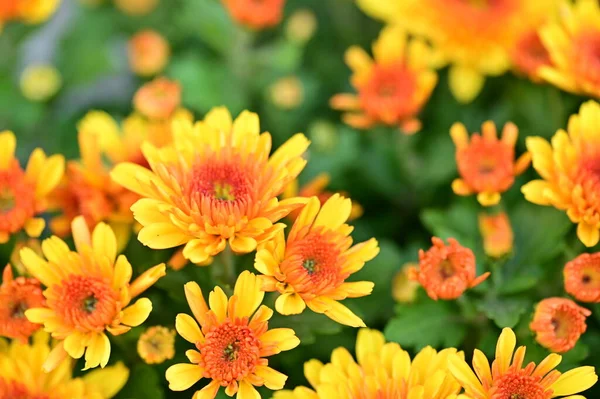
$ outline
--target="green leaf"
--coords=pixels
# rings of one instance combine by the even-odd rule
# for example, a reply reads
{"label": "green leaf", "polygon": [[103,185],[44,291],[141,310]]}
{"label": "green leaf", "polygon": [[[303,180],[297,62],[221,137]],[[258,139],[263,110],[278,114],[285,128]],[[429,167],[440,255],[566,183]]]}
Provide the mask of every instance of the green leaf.
{"label": "green leaf", "polygon": [[531,301],[527,299],[515,298],[499,298],[488,294],[488,297],[478,304],[477,308],[481,311],[497,325],[498,327],[503,328],[507,327],[512,328],[517,325],[522,315],[527,311],[531,304]]}
{"label": "green leaf", "polygon": [[117,397],[118,398],[134,398],[157,399],[161,399],[165,398],[165,388],[161,385],[162,377],[158,373],[156,369],[148,365],[142,364],[138,364],[132,369],[127,383]]}
{"label": "green leaf", "polygon": [[289,328],[293,329],[303,345],[311,344],[317,341],[317,335],[321,334],[326,335],[337,334],[342,330],[342,326],[324,315],[315,313],[307,309],[303,313],[299,315],[283,316],[276,312],[269,322],[269,328]]}
{"label": "green leaf", "polygon": [[421,214],[421,219],[423,223],[433,235],[445,239],[452,237],[458,240],[464,246],[474,249],[480,241],[479,237],[478,222],[478,209],[476,204],[473,199],[467,198],[465,199],[458,199],[447,209],[426,209]]}

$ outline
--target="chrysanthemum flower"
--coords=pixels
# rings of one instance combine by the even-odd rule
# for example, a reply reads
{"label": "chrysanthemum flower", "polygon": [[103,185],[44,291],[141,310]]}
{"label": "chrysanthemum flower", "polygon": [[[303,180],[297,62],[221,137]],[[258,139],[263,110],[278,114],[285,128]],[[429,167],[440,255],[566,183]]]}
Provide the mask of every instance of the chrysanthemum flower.
{"label": "chrysanthemum flower", "polygon": [[147,329],[140,337],[137,344],[137,350],[140,357],[148,364],[158,364],[162,363],[166,360],[174,358],[175,352],[175,331],[171,329],[161,326],[154,326]]}
{"label": "chrysanthemum flower", "polygon": [[600,203],[597,198],[600,187],[600,178],[598,174],[600,162],[600,128],[596,121],[600,116],[600,105],[592,100],[581,105],[579,114],[570,116],[567,132],[560,128],[550,142],[541,137],[528,137],[525,143],[532,156],[533,166],[542,178],[528,183],[521,188],[528,201],[540,205],[550,205],[566,212],[571,221],[578,224],[577,233],[584,245],[591,247],[597,244],[600,239]]}
{"label": "chrysanthemum flower", "polygon": [[600,7],[597,0],[577,0],[574,4],[564,1],[560,13],[560,19],[543,27],[540,32],[541,38],[550,55],[553,65],[543,67],[539,70],[539,74],[542,78],[564,90],[575,93],[585,94],[596,97],[600,97]]}
{"label": "chrysanthemum flower", "polygon": [[353,71],[351,82],[359,94],[339,94],[333,97],[330,102],[333,108],[349,112],[343,115],[344,122],[353,127],[365,129],[379,123],[391,126],[399,126],[404,133],[410,134],[419,131],[421,125],[417,115],[429,98],[437,82],[437,74],[431,67],[431,53],[423,40],[415,39],[408,40],[407,33],[397,27],[385,27],[373,47],[374,60],[361,48],[353,46],[345,54],[346,62]]}
{"label": "chrysanthemum flower", "polygon": [[598,379],[593,367],[587,366],[579,367],[562,373],[554,369],[560,364],[562,357],[557,354],[550,354],[537,365],[532,361],[523,368],[526,346],[520,346],[515,352],[516,336],[510,328],[504,328],[500,336],[496,348],[496,356],[491,366],[488,360],[480,350],[476,349],[473,358],[473,372],[467,363],[458,356],[449,356],[449,369],[463,387],[467,396],[472,399],[504,399],[523,398],[548,399],[567,396],[572,399],[584,399],[583,396],[568,396],[584,391],[594,385]]}
{"label": "chrysanthemum flower", "polygon": [[501,257],[511,252],[513,248],[513,241],[514,239],[513,232],[510,221],[507,214],[504,211],[493,215],[492,214],[480,213],[479,216],[479,228],[483,241],[484,251],[486,255],[497,258]]}
{"label": "chrysanthemum flower", "polygon": [[9,131],[0,132],[0,244],[8,241],[11,235],[23,230],[31,237],[39,237],[45,226],[44,219],[35,217],[47,209],[47,197],[59,183],[64,173],[64,157],[60,155],[54,155],[46,158],[44,151],[38,148],[31,153],[25,172],[21,167],[19,162],[15,157],[16,139],[14,134]]}
{"label": "chrysanthemum flower", "polygon": [[546,66],[550,66],[553,64],[548,51],[542,42],[540,37],[538,31],[534,29],[523,33],[515,45],[511,53],[511,56],[514,68],[518,73],[524,75],[536,83],[542,80],[539,74],[541,67]]}
{"label": "chrysanthemum flower", "polygon": [[418,264],[412,263],[406,263],[396,274],[392,282],[392,295],[395,301],[402,303],[412,303],[416,299],[419,283],[410,279],[409,275],[412,268],[418,267]]}
{"label": "chrysanthemum flower", "polygon": [[458,195],[466,196],[476,194],[479,202],[482,206],[490,206],[500,203],[501,194],[510,188],[514,182],[516,176],[524,172],[529,165],[531,159],[529,154],[525,153],[515,161],[515,146],[518,135],[518,128],[510,122],[504,125],[501,139],[498,139],[496,127],[493,122],[487,120],[482,126],[482,134],[476,133],[472,135],[470,140],[465,126],[460,123],[456,123],[451,127],[450,134],[456,147],[456,159],[458,171],[461,177],[452,181],[452,190]]}
{"label": "chrysanthemum flower", "polygon": [[129,305],[132,300],[143,292],[165,274],[165,265],[161,264],[150,268],[131,283],[132,267],[122,254],[117,259],[117,243],[115,235],[108,225],[100,222],[91,233],[83,217],[76,217],[72,229],[77,252],[71,251],[63,241],[55,236],[43,241],[42,248],[47,261],[28,248],[21,250],[22,260],[30,274],[37,278],[46,288],[44,292],[46,303],[45,307],[30,308],[24,312],[30,322],[44,324],[45,330],[60,342],[48,357],[43,367],[46,371],[53,370],[67,354],[76,360],[85,354],[85,369],[106,365],[109,359],[111,347],[105,330],[114,335],[120,335],[139,325],[145,321],[152,309],[152,303],[146,298],[138,299],[133,305]]}
{"label": "chrysanthemum flower", "polygon": [[22,21],[28,23],[35,24],[43,22],[52,16],[60,4],[61,0],[3,0],[0,4],[0,27],[4,22],[17,21]]}
{"label": "chrysanthemum flower", "polygon": [[425,289],[429,297],[435,300],[439,299],[450,300],[460,297],[464,291],[481,283],[490,275],[489,271],[476,278],[476,271],[475,256],[471,250],[460,245],[456,239],[449,238],[446,246],[440,238],[432,237],[433,246],[426,251],[419,250],[419,268],[410,268],[410,278],[418,281]]}
{"label": "chrysanthemum flower", "polygon": [[150,119],[166,119],[172,116],[179,106],[181,102],[181,88],[178,82],[170,80],[164,77],[159,77],[145,84],[135,93],[133,103],[136,110],[144,116]]}
{"label": "chrysanthemum flower", "polygon": [[591,315],[591,311],[578,305],[570,299],[557,297],[544,299],[537,304],[530,328],[536,335],[536,341],[553,352],[562,353],[567,352],[575,346],[581,335],[585,332],[587,327],[585,322],[586,318]]}
{"label": "chrysanthemum flower", "polygon": [[279,24],[283,15],[283,9],[285,5],[285,0],[263,0],[259,1],[251,0],[221,0],[224,5],[233,19],[239,24],[255,30],[260,30],[272,27]]}
{"label": "chrysanthemum flower", "polygon": [[26,342],[29,337],[42,326],[28,321],[24,314],[27,309],[39,307],[46,305],[39,280],[22,277],[13,278],[11,266],[7,265],[3,271],[2,285],[0,285],[0,336],[16,339]]}
{"label": "chrysanthemum flower", "polygon": [[461,387],[447,369],[447,358],[452,355],[462,358],[464,354],[453,348],[443,350],[439,352],[430,347],[423,348],[411,362],[410,355],[396,343],[386,342],[381,332],[364,328],[359,330],[356,345],[356,362],[346,348],[340,347],[332,351],[331,362],[324,365],[316,359],[306,362],[304,366],[304,374],[314,389],[300,386],[291,391],[275,392],[274,399],[405,399],[456,399]]}
{"label": "chrysanthemum flower", "polygon": [[7,399],[109,399],[115,396],[125,384],[129,377],[129,370],[121,362],[103,369],[89,372],[80,378],[72,378],[73,362],[69,359],[63,359],[53,371],[45,372],[40,366],[51,352],[49,341],[49,335],[42,330],[33,335],[32,345],[15,341],[8,345],[2,342],[6,348],[0,351],[0,398]]}
{"label": "chrysanthemum flower", "polygon": [[348,298],[355,298],[369,295],[372,291],[374,284],[368,281],[350,282],[344,281],[352,274],[360,270],[366,262],[374,258],[379,252],[378,243],[374,238],[352,246],[351,232],[353,228],[345,223],[351,213],[351,201],[335,193],[322,207],[317,197],[310,198],[291,228],[286,242],[283,231],[279,231],[276,236],[257,252],[254,267],[262,273],[263,289],[267,291],[277,291],[281,294],[275,302],[276,310],[283,315],[300,314],[307,306],[316,313],[322,313],[339,323],[356,327],[364,326],[364,322],[349,309],[338,301]]}
{"label": "chrysanthemum flower", "polygon": [[130,66],[133,72],[141,76],[152,76],[162,71],[168,62],[170,53],[170,48],[169,44],[161,34],[153,30],[144,30],[135,34],[128,42],[128,53]]}
{"label": "chrysanthemum flower", "polygon": [[216,287],[209,295],[209,308],[198,285],[194,282],[187,283],[184,287],[186,297],[195,318],[185,314],[178,314],[176,320],[176,329],[183,338],[195,345],[197,350],[189,350],[185,353],[192,364],[176,364],[167,369],[166,376],[171,390],[180,391],[188,389],[203,377],[211,380],[206,386],[194,394],[194,398],[211,399],[215,397],[220,387],[224,387],[227,395],[232,396],[237,393],[237,399],[251,399],[260,397],[254,386],[265,386],[272,390],[282,389],[287,377],[279,372],[269,367],[267,357],[295,348],[300,342],[292,329],[284,328],[268,329],[268,321],[274,313],[271,309],[261,304],[264,297],[258,278],[247,270],[240,274],[235,285],[233,295],[228,299],[221,287]]}
{"label": "chrysanthemum flower", "polygon": [[578,256],[566,264],[563,271],[566,292],[573,296],[578,300],[584,302],[589,302],[600,303],[600,253],[595,253],[591,254],[585,253]]}
{"label": "chrysanthemum flower", "polygon": [[228,243],[235,253],[247,253],[255,250],[258,244],[271,238],[284,225],[275,223],[307,200],[299,198],[278,201],[277,197],[291,181],[297,177],[307,162],[301,157],[310,144],[303,134],[296,134],[269,157],[272,137],[267,133],[260,134],[259,120],[256,114],[245,111],[232,123],[231,116],[225,108],[215,108],[201,121],[193,125],[186,120],[175,120],[174,144],[160,149],[146,142],[142,149],[152,171],[131,163],[120,163],[110,174],[116,182],[144,197],[132,207],[136,220],[144,226],[137,237],[142,243],[154,249],[170,248],[185,244],[183,255],[198,265],[223,251]]}

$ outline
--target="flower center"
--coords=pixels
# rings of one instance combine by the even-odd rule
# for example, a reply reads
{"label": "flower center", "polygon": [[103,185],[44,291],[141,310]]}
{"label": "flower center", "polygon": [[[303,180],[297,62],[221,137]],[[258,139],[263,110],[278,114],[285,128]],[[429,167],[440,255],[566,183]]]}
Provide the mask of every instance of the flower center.
{"label": "flower center", "polygon": [[27,304],[21,301],[19,301],[13,305],[10,312],[12,318],[17,318],[21,319],[24,318],[24,314],[25,312],[28,308]]}
{"label": "flower center", "polygon": [[550,399],[552,395],[552,391],[544,388],[540,383],[541,377],[532,375],[524,368],[519,370],[510,370],[505,374],[500,377],[492,388],[491,393],[491,399]]}
{"label": "flower center", "polygon": [[216,182],[214,184],[214,194],[216,199],[230,201],[235,200],[235,196],[233,193],[233,188],[230,184],[226,183]]}
{"label": "flower center", "polygon": [[14,208],[16,203],[14,193],[6,187],[5,187],[0,190],[0,213],[6,213],[10,211]]}
{"label": "flower center", "polygon": [[513,164],[514,151],[498,140],[487,140],[478,135],[473,135],[469,146],[457,152],[456,157],[459,172],[465,181],[478,192],[489,191],[504,191],[510,187],[514,181]]}
{"label": "flower center", "polygon": [[314,259],[305,259],[302,264],[303,268],[310,274],[313,274],[315,271],[316,263]]}
{"label": "flower center", "polygon": [[191,199],[198,202],[207,201],[221,203],[225,204],[230,203],[235,203],[242,204],[248,202],[252,194],[255,183],[255,173],[251,170],[242,165],[240,159],[234,159],[233,161],[227,162],[218,162],[209,161],[196,165],[192,170],[189,188],[189,195]]}
{"label": "flower center", "polygon": [[438,268],[440,275],[443,279],[447,279],[455,275],[455,270],[450,260],[442,260],[439,265]]}

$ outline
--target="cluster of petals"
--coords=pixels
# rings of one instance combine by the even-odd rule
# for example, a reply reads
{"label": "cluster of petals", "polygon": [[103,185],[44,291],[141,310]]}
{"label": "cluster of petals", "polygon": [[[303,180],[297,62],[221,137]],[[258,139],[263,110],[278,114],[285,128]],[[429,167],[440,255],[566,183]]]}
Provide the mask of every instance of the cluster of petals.
{"label": "cluster of petals", "polygon": [[571,295],[579,301],[585,302],[600,303],[600,253],[585,253],[578,256],[566,264],[563,270],[563,274],[565,287],[565,291]]}

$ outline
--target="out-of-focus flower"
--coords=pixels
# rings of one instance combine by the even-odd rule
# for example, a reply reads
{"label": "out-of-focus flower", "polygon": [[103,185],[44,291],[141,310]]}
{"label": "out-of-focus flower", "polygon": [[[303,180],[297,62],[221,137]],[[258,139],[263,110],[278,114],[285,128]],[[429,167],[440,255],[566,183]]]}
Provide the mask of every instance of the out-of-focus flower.
{"label": "out-of-focus flower", "polygon": [[507,71],[511,65],[510,52],[524,32],[534,29],[544,23],[556,0],[541,1],[537,0],[417,0],[391,0],[387,1],[373,0],[358,0],[358,4],[370,15],[404,27],[408,32],[431,42],[437,51],[438,64],[451,63],[449,74],[449,87],[458,101],[467,103],[473,100],[482,89],[486,76],[498,76]]}
{"label": "out-of-focus flower", "polygon": [[482,134],[476,133],[469,139],[468,133],[464,125],[460,123],[456,123],[451,127],[450,134],[456,147],[456,159],[458,171],[461,177],[452,181],[452,188],[455,194],[463,196],[477,194],[477,198],[480,204],[484,206],[496,205],[500,202],[501,194],[509,189],[517,176],[525,171],[529,165],[531,158],[529,153],[525,153],[515,161],[515,146],[518,135],[518,128],[512,123],[506,123],[503,129],[501,139],[498,139],[496,127],[493,122],[487,120],[482,126]]}
{"label": "out-of-focus flower", "polygon": [[260,397],[254,386],[265,386],[272,390],[283,389],[287,376],[269,367],[267,357],[295,348],[300,342],[291,328],[268,329],[268,321],[274,313],[271,309],[261,304],[264,297],[258,278],[247,270],[240,274],[235,285],[233,294],[229,299],[220,287],[216,287],[209,295],[209,308],[198,285],[194,282],[187,283],[184,287],[186,297],[194,317],[184,314],[177,314],[176,327],[178,334],[195,346],[197,350],[189,350],[185,352],[191,364],[175,364],[166,371],[166,378],[169,382],[169,388],[174,391],[182,391],[191,387],[203,377],[211,380],[206,386],[194,394],[194,398],[213,399],[222,385],[227,395],[232,396],[237,393],[237,398],[256,398]]}
{"label": "out-of-focus flower", "polygon": [[[324,189],[330,184],[330,177],[327,173],[323,172],[307,183],[299,188],[299,184],[297,179],[290,183],[286,188],[282,195],[283,198],[303,197],[308,198],[315,196],[319,199],[322,206],[329,198],[336,193]],[[361,205],[353,201],[352,203],[352,207],[348,221],[354,220],[363,215],[363,209]],[[301,210],[300,209],[296,209],[287,216],[292,220],[296,220]],[[347,193],[343,192],[336,192],[344,197],[348,197]]]}
{"label": "out-of-focus flower", "polygon": [[302,104],[304,95],[304,89],[301,80],[295,76],[289,76],[291,77],[282,78],[278,80],[270,86],[269,91],[271,101],[280,108],[289,110],[297,108],[298,106]]}
{"label": "out-of-focus flower", "polygon": [[353,72],[351,82],[358,94],[339,94],[332,97],[330,103],[333,108],[349,112],[343,115],[344,122],[353,127],[365,129],[379,123],[399,127],[405,133],[410,134],[419,131],[421,125],[417,115],[429,98],[438,80],[437,74],[431,67],[431,56],[429,47],[420,39],[408,39],[406,32],[396,26],[384,28],[373,46],[374,61],[362,48],[352,47],[346,51],[346,62]]}
{"label": "out-of-focus flower", "polygon": [[426,251],[419,250],[419,268],[410,269],[409,275],[412,280],[417,280],[425,289],[429,297],[435,300],[441,299],[450,300],[458,298],[469,288],[474,287],[482,282],[490,275],[489,271],[476,278],[476,271],[475,256],[471,250],[462,246],[453,238],[448,239],[449,245],[445,245],[441,238],[432,237],[433,246]]}
{"label": "out-of-focus flower", "polygon": [[565,287],[565,291],[577,299],[578,301],[600,303],[600,253],[595,253],[591,254],[585,253],[578,256],[574,259],[568,262],[565,266],[563,272]]}
{"label": "out-of-focus flower", "polygon": [[311,148],[319,152],[330,153],[336,150],[340,139],[338,130],[335,124],[325,120],[317,120],[310,124],[308,133],[312,144]]}
{"label": "out-of-focus flower", "polygon": [[49,343],[49,336],[46,332],[40,331],[35,333],[31,344],[14,341],[8,345],[3,342],[8,348],[0,352],[0,397],[5,399],[109,399],[113,397],[122,389],[129,377],[129,371],[125,365],[120,362],[100,370],[96,370],[86,373],[83,377],[73,378],[72,373],[74,363],[69,359],[62,359],[55,370],[48,372],[44,371],[40,366],[51,352],[51,347]]}
{"label": "out-of-focus flower", "polygon": [[510,221],[507,214],[504,211],[493,215],[484,213],[479,213],[479,229],[483,239],[484,253],[490,257],[499,258],[511,252],[513,248],[513,243],[514,237]]}
{"label": "out-of-focus flower", "polygon": [[154,10],[157,6],[160,0],[114,0],[115,6],[121,11],[129,15],[136,16],[140,16],[148,14]]}
{"label": "out-of-focus flower", "polygon": [[541,39],[550,54],[552,65],[541,67],[538,74],[547,81],[566,91],[600,97],[600,7],[597,0],[578,0],[573,4],[563,1],[559,20],[549,23],[540,30]]}
{"label": "out-of-focus flower", "polygon": [[36,238],[29,238],[24,240],[18,240],[15,244],[11,253],[10,258],[10,264],[12,265],[19,275],[27,275],[26,269],[22,262],[20,255],[20,250],[25,247],[29,247],[41,256],[43,254],[41,246],[41,241]]}
{"label": "out-of-focus flower", "polygon": [[332,398],[343,399],[410,399],[414,398],[433,399],[456,399],[461,387],[448,370],[447,363],[448,356],[456,356],[461,360],[465,355],[453,348],[445,349],[438,352],[431,347],[424,348],[411,361],[409,353],[401,348],[397,343],[387,342],[381,332],[364,328],[359,330],[356,342],[356,362],[345,347],[339,347],[332,352],[331,362],[324,365],[318,360],[314,359],[304,363],[304,374],[313,389],[300,386],[291,391],[275,392],[274,399],[328,399]]}
{"label": "out-of-focus flower", "polygon": [[19,161],[15,158],[16,140],[15,135],[9,131],[2,131],[0,135],[0,244],[8,241],[11,235],[23,230],[31,237],[39,237],[45,226],[44,219],[36,217],[47,209],[48,196],[58,185],[64,173],[64,158],[61,154],[47,157],[43,150],[37,148],[31,153],[25,172],[21,167]]}
{"label": "out-of-focus flower", "polygon": [[28,99],[32,101],[45,101],[54,96],[59,90],[62,84],[62,79],[60,73],[54,66],[41,64],[28,66],[23,72],[20,79],[20,86],[22,94]]}
{"label": "out-of-focus flower", "polygon": [[585,322],[586,318],[592,314],[588,309],[579,306],[570,299],[557,297],[544,299],[537,304],[533,318],[530,324],[530,328],[536,335],[536,339],[539,344],[547,348],[553,352],[562,353],[567,352],[575,346],[581,335],[585,332],[587,327]]}
{"label": "out-of-focus flower", "polygon": [[272,27],[279,24],[283,15],[283,9],[285,5],[285,0],[263,0],[259,1],[251,0],[220,0],[224,5],[233,19],[239,24],[255,30],[260,30]]}
{"label": "out-of-focus flower", "polygon": [[181,102],[181,88],[178,82],[170,80],[164,77],[159,77],[141,87],[135,94],[133,101],[135,109],[144,116],[151,119],[166,119],[172,116],[177,109]]}
{"label": "out-of-focus flower", "polygon": [[586,390],[595,384],[598,378],[592,366],[583,366],[562,373],[555,369],[560,364],[562,357],[554,353],[549,355],[537,365],[532,361],[523,368],[526,346],[520,346],[515,352],[516,336],[510,328],[504,328],[497,342],[495,359],[490,368],[490,363],[484,354],[479,349],[475,349],[473,360],[473,366],[474,372],[462,358],[453,355],[449,357],[448,364],[450,370],[454,376],[464,388],[466,396],[472,399],[511,398],[534,398],[547,399],[567,396],[572,399],[584,397],[580,396],[569,396]]}
{"label": "out-of-focus flower", "polygon": [[412,303],[416,298],[419,283],[410,279],[409,276],[409,271],[419,265],[415,263],[406,263],[396,274],[392,282],[392,295],[395,300],[400,303]]}
{"label": "out-of-focus flower", "polygon": [[0,28],[3,23],[13,21],[21,21],[27,23],[35,24],[43,22],[50,18],[57,9],[61,2],[61,0],[4,0],[0,2]]}
{"label": "out-of-focus flower", "polygon": [[202,263],[224,250],[228,242],[234,253],[246,253],[254,251],[258,244],[271,238],[285,226],[276,222],[307,201],[301,197],[279,201],[277,197],[291,181],[297,177],[307,162],[301,157],[310,143],[303,134],[296,134],[269,157],[271,149],[271,137],[269,133],[260,134],[258,115],[245,111],[234,122],[226,108],[215,108],[201,121],[193,125],[188,120],[178,119],[174,121],[174,143],[160,149],[146,142],[142,147],[144,155],[151,167],[152,171],[132,163],[122,163],[116,166],[111,173],[113,180],[144,197],[133,205],[134,216],[143,227],[137,237],[142,243],[154,249],[170,248],[185,244],[183,255],[194,263]]}
{"label": "out-of-focus flower", "polygon": [[352,246],[351,232],[353,228],[345,223],[351,213],[351,201],[334,193],[322,207],[317,197],[310,198],[291,228],[286,242],[283,231],[278,231],[273,240],[269,241],[257,252],[254,267],[264,275],[260,277],[265,291],[278,291],[280,294],[275,303],[276,311],[285,315],[302,313],[307,305],[314,312],[324,314],[339,323],[355,327],[365,326],[363,321],[339,301],[348,298],[355,298],[369,295],[372,291],[374,284],[368,281],[346,282],[347,278],[361,269],[366,262],[374,258],[379,252],[378,243],[374,238]]}
{"label": "out-of-focus flower", "polygon": [[140,337],[137,344],[137,350],[140,357],[148,364],[159,364],[174,357],[175,353],[175,330],[170,329],[162,326],[154,326],[147,329]]}
{"label": "out-of-focus flower", "polygon": [[528,201],[540,205],[552,206],[565,211],[572,222],[578,224],[577,235],[587,248],[596,245],[600,239],[600,203],[597,199],[600,186],[600,177],[598,173],[600,162],[600,127],[596,121],[600,118],[600,105],[592,100],[581,105],[579,114],[570,116],[567,131],[559,129],[550,143],[542,137],[528,137],[525,143],[532,156],[533,166],[542,178],[528,183],[521,188]]}
{"label": "out-of-focus flower", "polygon": [[152,309],[150,299],[142,298],[130,305],[131,300],[143,292],[165,274],[165,264],[160,264],[149,269],[130,283],[133,269],[124,255],[117,256],[117,240],[109,225],[100,222],[91,233],[83,217],[77,217],[73,222],[72,230],[77,252],[71,251],[65,242],[55,236],[43,241],[42,247],[46,260],[27,247],[21,251],[22,259],[29,272],[45,286],[46,306],[27,309],[24,314],[31,322],[41,324],[60,342],[47,357],[43,367],[46,372],[56,368],[67,355],[79,360],[85,353],[85,370],[99,366],[105,367],[109,359],[111,347],[105,330],[114,335],[120,335],[141,324],[146,320]]}
{"label": "out-of-focus flower", "polygon": [[135,34],[128,42],[128,48],[129,64],[133,72],[141,76],[151,76],[162,72],[169,60],[170,52],[170,46],[166,39],[159,33],[153,30],[144,30]]}
{"label": "out-of-focus flower", "polygon": [[287,19],[285,27],[285,34],[288,40],[301,44],[308,42],[313,36],[317,28],[317,20],[314,12],[309,9],[301,9],[296,11]]}
{"label": "out-of-focus flower", "polygon": [[525,75],[534,82],[541,82],[542,80],[539,74],[541,67],[546,66],[550,66],[553,64],[548,51],[542,42],[537,30],[532,30],[523,34],[517,42],[511,53],[513,65],[517,73]]}
{"label": "out-of-focus flower", "polygon": [[7,265],[4,270],[2,280],[2,285],[0,285],[0,336],[16,339],[26,343],[30,336],[41,327],[41,325],[32,323],[27,320],[24,314],[27,309],[44,306],[45,302],[41,286],[39,281],[35,279],[22,277],[13,278],[11,266]]}

